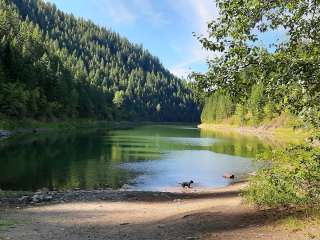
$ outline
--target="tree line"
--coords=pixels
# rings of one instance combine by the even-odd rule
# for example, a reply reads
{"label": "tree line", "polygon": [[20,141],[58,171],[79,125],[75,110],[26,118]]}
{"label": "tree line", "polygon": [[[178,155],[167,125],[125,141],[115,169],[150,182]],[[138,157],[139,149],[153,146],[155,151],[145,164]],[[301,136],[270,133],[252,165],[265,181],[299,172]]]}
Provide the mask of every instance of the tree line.
{"label": "tree line", "polygon": [[112,120],[186,121],[196,121],[199,116],[198,106],[193,99],[193,94],[188,83],[174,76],[162,66],[159,60],[141,46],[131,43],[114,32],[98,26],[91,22],[62,12],[53,5],[39,0],[0,0],[0,114],[4,117],[21,119],[26,118],[44,120],[78,118],[90,118]]}
{"label": "tree line", "polygon": [[[287,120],[294,118],[290,113],[287,108],[284,109],[280,108],[278,110],[276,104],[270,101],[265,93],[265,89],[262,83],[257,84],[253,85],[248,94],[249,95],[244,101],[240,102],[234,101],[229,93],[221,89],[216,91],[208,96],[205,100],[204,107],[201,114],[201,121],[207,123],[221,123],[226,121],[231,124],[242,126],[248,125],[251,126],[258,126],[262,124],[267,124],[273,119],[281,116],[286,115]],[[300,121],[296,120],[292,123],[297,125]]]}
{"label": "tree line", "polygon": [[[205,48],[211,51],[219,52],[218,56],[209,61],[209,71],[205,74],[196,73],[192,76],[196,79],[196,90],[198,95],[210,104],[210,100],[205,100],[206,97],[210,98],[222,91],[232,102],[231,114],[239,114],[244,111],[248,118],[254,118],[247,122],[258,123],[263,117],[268,118],[280,115],[284,112],[288,112],[315,126],[320,126],[320,80],[320,40],[319,36],[320,24],[320,10],[318,1],[306,1],[302,0],[296,1],[233,1],[218,0],[216,3],[220,13],[218,18],[208,24],[209,37],[199,36],[199,40]],[[261,37],[265,32],[280,31],[283,35],[279,42],[274,41],[270,47],[259,44]],[[224,116],[230,116],[228,108]],[[203,119],[207,121],[206,112]]]}

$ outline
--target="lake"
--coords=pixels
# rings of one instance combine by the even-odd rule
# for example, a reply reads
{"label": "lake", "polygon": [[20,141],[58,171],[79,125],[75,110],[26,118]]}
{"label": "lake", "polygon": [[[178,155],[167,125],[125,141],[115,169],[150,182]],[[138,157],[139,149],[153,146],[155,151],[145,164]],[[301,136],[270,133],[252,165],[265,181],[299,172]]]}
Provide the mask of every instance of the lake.
{"label": "lake", "polygon": [[0,151],[0,189],[7,190],[37,190],[41,188],[64,190],[77,188],[86,189],[104,188],[106,187],[119,188],[125,184],[127,188],[135,190],[164,190],[178,186],[178,182],[193,180],[196,187],[221,187],[230,184],[230,180],[221,177],[226,172],[234,173],[238,177],[256,169],[256,165],[252,161],[256,154],[268,150],[270,147],[255,137],[219,133],[215,132],[207,132],[190,125],[143,125],[123,130],[97,130],[30,135],[3,142]]}

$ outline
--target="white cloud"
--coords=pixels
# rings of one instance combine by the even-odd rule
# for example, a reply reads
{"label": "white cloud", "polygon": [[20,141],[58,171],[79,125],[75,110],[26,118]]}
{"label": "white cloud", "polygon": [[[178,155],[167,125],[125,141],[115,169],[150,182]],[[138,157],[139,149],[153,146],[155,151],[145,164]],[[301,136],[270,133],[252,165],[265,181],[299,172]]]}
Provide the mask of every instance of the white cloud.
{"label": "white cloud", "polygon": [[207,26],[208,22],[212,21],[214,18],[218,16],[218,13],[215,2],[214,0],[187,0],[188,3],[191,7],[195,13],[199,30],[199,33],[204,34],[207,30]]}
{"label": "white cloud", "polygon": [[170,69],[170,72],[179,77],[187,79],[185,78],[187,78],[189,74],[193,72],[191,65],[196,63],[200,63],[204,62],[204,58],[196,58],[198,59],[192,58],[194,59],[183,61],[185,62],[181,62]]}
{"label": "white cloud", "polygon": [[[165,14],[169,14],[165,11],[160,11],[153,0],[94,0],[97,7],[101,11],[113,22],[119,24],[134,24],[139,20],[143,19],[147,23],[156,26],[163,26],[169,24],[169,19],[173,19],[172,17],[168,18]],[[207,28],[207,23],[216,17],[218,13],[215,2],[214,0],[167,0],[166,2],[168,7],[176,14],[175,18],[180,18],[188,28],[190,31],[190,39],[193,31],[197,34],[206,34]],[[170,68],[171,72],[180,77],[185,77],[193,71],[192,66],[199,64],[205,64],[206,60],[211,54],[204,50],[199,42],[195,38],[182,43],[177,47],[171,46],[173,51],[177,51],[177,48],[180,48],[181,61],[174,66]]]}
{"label": "white cloud", "polygon": [[195,44],[188,46],[190,47],[184,46],[184,48],[189,49],[190,49],[190,51],[183,60],[171,68],[170,70],[175,76],[186,78],[190,73],[194,71],[195,70],[191,68],[193,64],[205,63],[207,56],[205,51],[201,49],[201,48],[200,44],[195,43]]}
{"label": "white cloud", "polygon": [[98,9],[103,12],[103,14],[110,18],[113,22],[118,23],[132,23],[136,21],[137,17],[136,13],[123,1],[122,0],[114,1],[105,1],[94,0],[94,2]]}
{"label": "white cloud", "polygon": [[140,14],[140,15],[144,16],[152,22],[153,24],[158,25],[165,25],[169,23],[168,20],[169,19],[166,19],[163,13],[154,7],[153,2],[150,0],[135,0],[131,1],[133,2],[136,9]]}
{"label": "white cloud", "polygon": [[150,23],[157,25],[164,25],[168,23],[166,18],[164,17],[163,13],[154,8],[151,0],[94,0],[98,10],[99,8],[109,19],[115,23],[122,24],[131,24],[135,23],[138,19],[143,18]]}
{"label": "white cloud", "polygon": [[[207,24],[212,20],[218,16],[218,11],[215,4],[214,0],[185,0],[179,4],[174,4],[176,11],[180,12],[179,14],[184,17],[184,19],[192,21],[193,27],[195,30],[194,32],[199,35],[205,35],[207,32]],[[192,69],[192,65],[199,64],[204,64],[207,60],[213,56],[213,54],[203,49],[200,43],[195,38],[194,41],[188,43],[187,46],[184,46],[184,49],[190,49],[189,53],[185,55],[182,61],[175,65],[176,66],[171,67],[170,71],[177,76],[186,78],[189,74],[196,69]],[[185,6],[182,9],[181,6]]]}

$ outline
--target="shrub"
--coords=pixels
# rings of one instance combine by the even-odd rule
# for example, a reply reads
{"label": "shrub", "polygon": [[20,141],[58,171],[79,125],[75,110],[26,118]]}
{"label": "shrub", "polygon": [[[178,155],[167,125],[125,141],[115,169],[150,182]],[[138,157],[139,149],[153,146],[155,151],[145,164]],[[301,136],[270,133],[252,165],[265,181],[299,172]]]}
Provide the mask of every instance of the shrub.
{"label": "shrub", "polygon": [[[291,146],[283,150],[277,150],[271,153],[269,160],[271,164],[267,165],[257,172],[257,175],[250,179],[248,187],[245,189],[244,194],[245,198],[251,203],[253,203],[259,206],[275,207],[286,206],[312,206],[318,204],[320,197],[320,148],[317,148],[305,145],[300,145],[296,146]],[[263,156],[260,160],[267,160]]]}

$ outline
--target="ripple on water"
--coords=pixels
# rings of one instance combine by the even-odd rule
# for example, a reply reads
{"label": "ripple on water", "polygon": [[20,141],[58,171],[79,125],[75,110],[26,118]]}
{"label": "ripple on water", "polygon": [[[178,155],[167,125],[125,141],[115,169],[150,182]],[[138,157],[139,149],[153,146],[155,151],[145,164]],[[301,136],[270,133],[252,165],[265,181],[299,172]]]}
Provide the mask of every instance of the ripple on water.
{"label": "ripple on water", "polygon": [[127,163],[118,166],[122,168],[139,173],[137,177],[129,184],[131,189],[138,190],[164,190],[170,187],[175,187],[179,185],[179,182],[193,180],[198,187],[219,187],[228,185],[231,181],[222,177],[225,172],[231,172],[237,175],[243,174],[253,170],[254,166],[250,159],[246,158],[216,153],[204,150],[187,150],[183,151],[177,151],[166,154],[162,160]]}

